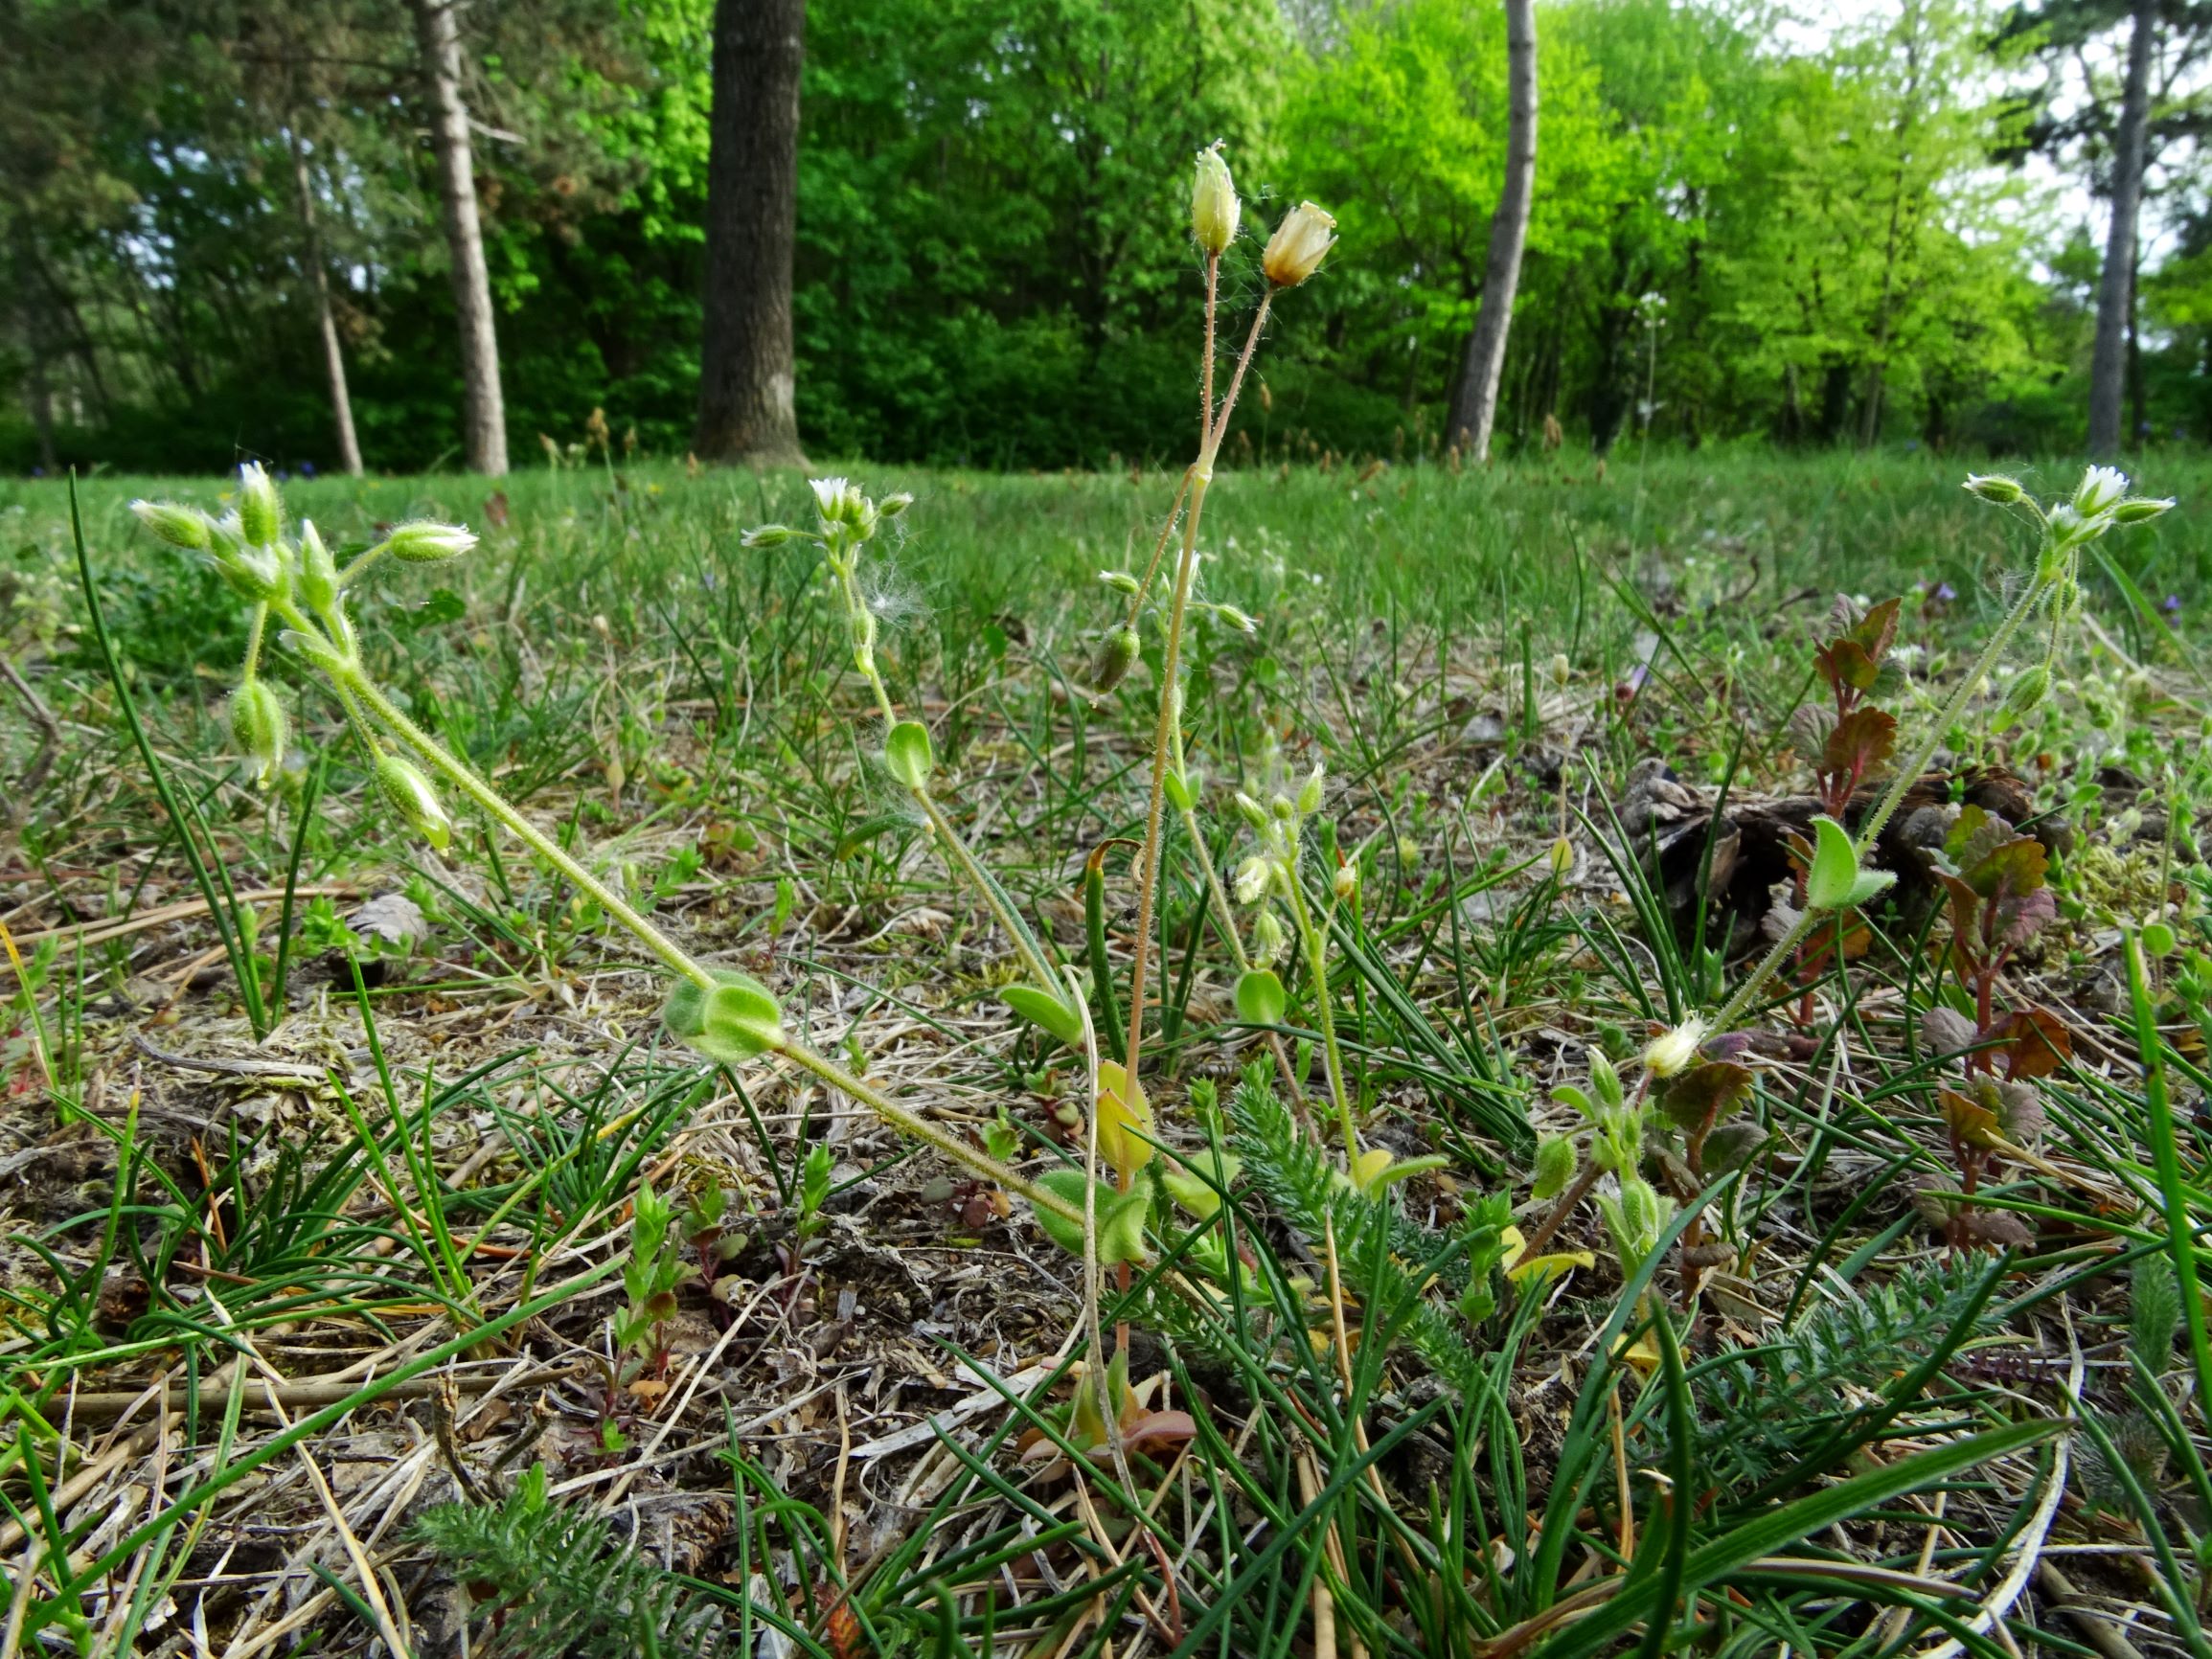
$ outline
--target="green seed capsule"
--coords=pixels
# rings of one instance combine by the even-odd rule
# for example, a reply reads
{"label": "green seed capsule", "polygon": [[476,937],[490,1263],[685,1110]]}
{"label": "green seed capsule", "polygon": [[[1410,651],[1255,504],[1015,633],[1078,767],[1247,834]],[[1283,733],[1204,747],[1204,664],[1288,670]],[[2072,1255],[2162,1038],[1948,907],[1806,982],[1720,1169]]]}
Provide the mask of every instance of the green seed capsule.
{"label": "green seed capsule", "polygon": [[1137,659],[1141,648],[1141,637],[1134,627],[1125,627],[1108,635],[1099,651],[1092,670],[1092,690],[1102,695],[1113,691],[1126,676]]}
{"label": "green seed capsule", "polygon": [[266,683],[256,679],[240,686],[232,697],[229,710],[229,724],[233,741],[239,753],[254,761],[260,783],[267,784],[281,766],[286,746],[288,723],[280,698]]}
{"label": "green seed capsule", "polygon": [[418,767],[400,757],[387,754],[377,758],[375,776],[379,792],[407,826],[442,852],[451,842],[452,823],[428,780]]}

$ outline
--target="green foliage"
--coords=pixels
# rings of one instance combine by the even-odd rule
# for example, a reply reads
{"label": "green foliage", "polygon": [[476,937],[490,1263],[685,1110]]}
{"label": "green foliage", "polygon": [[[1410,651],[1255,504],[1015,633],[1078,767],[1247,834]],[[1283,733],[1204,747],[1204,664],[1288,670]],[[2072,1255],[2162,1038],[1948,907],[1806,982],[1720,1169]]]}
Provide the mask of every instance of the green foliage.
{"label": "green foliage", "polygon": [[1511,1217],[1510,1204],[1502,1193],[1473,1200],[1451,1234],[1434,1233],[1413,1222],[1392,1196],[1363,1193],[1308,1140],[1275,1092],[1265,1065],[1246,1070],[1227,1107],[1244,1170],[1253,1186],[1316,1252],[1334,1240],[1338,1271],[1360,1302],[1407,1309],[1402,1339],[1466,1398],[1478,1398],[1489,1388],[1477,1353],[1454,1320],[1430,1303],[1424,1287],[1429,1281],[1456,1300],[1460,1314],[1472,1321],[1485,1319],[1494,1305],[1494,1278],[1505,1254],[1504,1228]]}
{"label": "green foliage", "polygon": [[1880,1391],[1940,1347],[1960,1345],[1995,1327],[1983,1321],[1962,1326],[1967,1313],[1986,1296],[1987,1266],[1938,1260],[1910,1265],[1879,1286],[1818,1303],[1772,1342],[1724,1354],[1694,1371],[1700,1411],[1697,1431],[1699,1462],[1708,1479],[1722,1491],[1747,1492],[1791,1467],[1801,1456],[1870,1414],[1846,1402],[1856,1391]]}
{"label": "green foliage", "polygon": [[640,1653],[693,1659],[736,1651],[722,1608],[615,1536],[607,1522],[584,1510],[553,1506],[546,1500],[544,1468],[536,1465],[500,1505],[444,1503],[425,1511],[416,1530],[469,1591],[477,1651],[523,1659],[582,1655],[585,1659],[635,1659]]}

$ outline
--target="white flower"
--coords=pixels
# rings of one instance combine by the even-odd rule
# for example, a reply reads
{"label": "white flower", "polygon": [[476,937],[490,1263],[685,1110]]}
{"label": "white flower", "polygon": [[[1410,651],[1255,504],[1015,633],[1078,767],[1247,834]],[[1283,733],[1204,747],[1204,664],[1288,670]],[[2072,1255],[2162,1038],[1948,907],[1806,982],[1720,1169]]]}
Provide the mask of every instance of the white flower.
{"label": "white flower", "polygon": [[1311,202],[1303,202],[1284,218],[1266,247],[1262,267],[1269,283],[1278,287],[1297,286],[1313,274],[1334,242],[1334,218]]}
{"label": "white flower", "polygon": [[1261,900],[1268,890],[1273,873],[1272,861],[1264,856],[1255,854],[1245,858],[1239,866],[1234,880],[1236,897],[1242,903],[1252,904]]}
{"label": "white flower", "polygon": [[1643,1057],[1646,1069],[1653,1076],[1661,1079],[1670,1078],[1685,1070],[1695,1058],[1707,1031],[1706,1021],[1694,1016],[1679,1025],[1660,1034],[1649,1043]]}
{"label": "white flower", "polygon": [[2087,470],[2073,497],[2072,507],[2086,519],[2093,519],[2109,511],[2124,498],[2130,482],[2126,475],[2117,468],[2104,466],[2091,466]]}

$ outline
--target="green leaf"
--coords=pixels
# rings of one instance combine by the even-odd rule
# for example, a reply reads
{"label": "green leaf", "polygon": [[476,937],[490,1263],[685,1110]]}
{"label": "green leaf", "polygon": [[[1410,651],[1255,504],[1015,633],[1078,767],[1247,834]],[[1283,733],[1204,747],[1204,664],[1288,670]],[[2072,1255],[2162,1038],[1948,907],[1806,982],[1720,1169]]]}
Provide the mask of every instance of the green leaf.
{"label": "green leaf", "polygon": [[933,747],[926,728],[920,721],[906,720],[893,726],[886,739],[884,755],[886,766],[897,780],[911,790],[924,787],[935,767]]}
{"label": "green leaf", "polygon": [[[1083,1209],[1086,1183],[1081,1170],[1061,1167],[1038,1177],[1037,1186],[1047,1193],[1067,1203],[1079,1213]],[[1083,1252],[1083,1226],[1054,1211],[1033,1205],[1032,1212],[1041,1228],[1052,1240],[1069,1253],[1080,1258]],[[1097,1205],[1102,1216],[1110,1198],[1110,1192],[1101,1188]]]}
{"label": "green leaf", "polygon": [[673,1036],[708,1057],[731,1063],[749,1059],[781,1044],[785,1040],[777,999],[762,983],[734,969],[711,970],[715,984],[710,989],[688,980],[677,984],[663,1006],[663,1024]]}
{"label": "green leaf", "polygon": [[1079,1052],[1083,1048],[1083,1026],[1080,1015],[1060,999],[1033,987],[1014,986],[1000,990],[1001,999],[1010,1010]]}
{"label": "green leaf", "polygon": [[1287,1006],[1287,993],[1278,975],[1269,968],[1252,968],[1241,974],[1236,984],[1235,998],[1240,1018],[1248,1025],[1272,1026],[1281,1024]]}
{"label": "green leaf", "polygon": [[[1729,1575],[1805,1537],[1976,1466],[2018,1452],[2059,1432],[2065,1425],[2057,1420],[2030,1420],[1950,1442],[1854,1477],[1763,1514],[1694,1549],[1682,1566],[1680,1585],[1691,1592],[1726,1581]],[[1660,1608],[1661,1575],[1654,1575],[1628,1587],[1543,1647],[1544,1659],[1583,1659],[1605,1650],[1632,1625],[1650,1617],[1672,1617],[1673,1607]]]}
{"label": "green leaf", "polygon": [[1151,1195],[1149,1187],[1138,1186],[1127,1193],[1115,1195],[1111,1203],[1102,1210],[1099,1224],[1099,1254],[1102,1265],[1112,1266],[1141,1261],[1145,1255],[1145,1230],[1150,1218]]}
{"label": "green leaf", "polygon": [[1813,910],[1838,911],[1863,905],[1894,883],[1895,875],[1885,872],[1861,872],[1855,844],[1840,823],[1823,814],[1813,819],[1816,845],[1806,883],[1807,904]]}

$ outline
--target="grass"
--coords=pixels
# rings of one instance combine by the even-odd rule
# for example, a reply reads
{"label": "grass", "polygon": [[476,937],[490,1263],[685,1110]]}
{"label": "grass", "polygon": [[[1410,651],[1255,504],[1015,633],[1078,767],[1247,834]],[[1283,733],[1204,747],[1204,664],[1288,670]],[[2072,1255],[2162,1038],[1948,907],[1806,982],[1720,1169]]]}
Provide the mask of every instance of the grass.
{"label": "grass", "polygon": [[[2046,705],[1999,731],[2003,679],[1944,739],[1950,765],[2013,771],[2055,830],[2051,923],[1994,982],[2004,1007],[2052,1009],[2072,1052],[2027,1087],[2042,1122],[1989,1154],[1927,1015],[1962,1006],[1927,890],[1875,911],[1864,952],[1777,986],[1731,1110],[1764,1137],[1731,1170],[1695,1169],[1706,1133],[1651,1127],[1640,1167],[1679,1203],[1633,1251],[1583,1201],[1558,1218],[1561,1277],[1504,1277],[1509,1225],[1533,1238],[1559,1201],[1530,1191],[1540,1140],[1589,1131],[1561,1088],[1617,1062],[1639,1111],[1675,1098],[1635,1064],[1649,1034],[1721,1003],[1760,943],[1703,885],[1733,852],[1700,831],[1653,881],[1630,778],[1648,757],[1745,811],[1808,787],[1788,734],[1835,594],[1904,597],[1884,705],[1917,737],[2005,607],[2033,535],[1967,493],[1947,458],[1727,453],[1631,461],[1223,469],[1209,494],[1200,597],[1259,619],[1248,636],[1200,608],[1184,646],[1208,858],[1227,873],[1251,846],[1226,797],[1329,773],[1305,871],[1360,870],[1358,898],[1327,909],[1324,1004],[1302,956],[1265,1022],[1240,1017],[1236,964],[1190,841],[1172,818],[1146,1030],[1157,1132],[1196,1171],[1101,1314],[1130,1329],[1138,1407],[1110,1458],[1085,1426],[1083,1269],[998,1194],[779,1061],[713,1066],[663,1037],[653,963],[589,900],[468,813],[444,857],[391,821],[326,698],[285,693],[306,765],[253,789],[219,717],[246,632],[230,590],[147,537],[125,504],[151,492],[217,507],[220,483],[92,478],[82,518],[117,672],[88,627],[59,487],[0,483],[0,641],[64,734],[39,777],[37,722],[0,721],[0,785],[20,814],[0,893],[11,955],[0,1045],[0,1546],[16,1587],[0,1659],[38,1642],[117,1652],[205,1631],[216,1651],[438,1649],[470,1630],[527,1651],[756,1650],[766,1629],[800,1653],[1822,1653],[2082,1651],[2118,1629],[2142,1651],[2205,1652],[2199,1541],[2212,1522],[2195,1211],[2206,1196],[2202,722],[2212,463],[2157,454],[2139,470],[2178,511],[2101,543]],[[1083,1066],[1001,1008],[1018,965],[876,760],[877,717],[810,547],[741,548],[746,527],[808,514],[803,479],[599,463],[513,478],[291,482],[285,501],[337,543],[415,514],[465,519],[486,534],[469,561],[381,580],[359,612],[371,667],[399,703],[689,952],[763,977],[818,1051],[1035,1176],[1084,1143]],[[918,501],[865,562],[889,697],[931,728],[944,809],[1066,960],[1095,964],[1093,1015],[1123,1014],[1159,648],[1107,698],[1081,690],[1120,602],[1095,576],[1147,559],[1173,476],[908,474],[863,471]],[[1329,1008],[1364,1142],[1417,1171],[1386,1191],[1347,1187],[1303,1132]],[[645,1184],[676,1202],[672,1249],[695,1268],[664,1320],[628,1322],[623,1275]]]}

